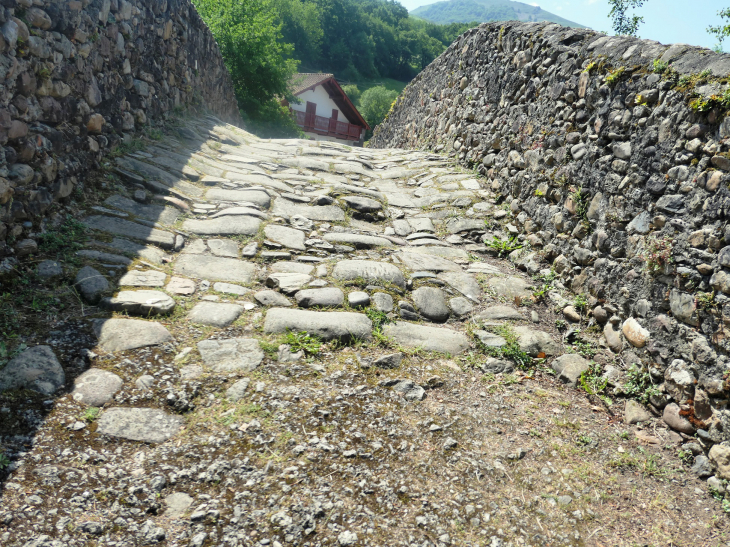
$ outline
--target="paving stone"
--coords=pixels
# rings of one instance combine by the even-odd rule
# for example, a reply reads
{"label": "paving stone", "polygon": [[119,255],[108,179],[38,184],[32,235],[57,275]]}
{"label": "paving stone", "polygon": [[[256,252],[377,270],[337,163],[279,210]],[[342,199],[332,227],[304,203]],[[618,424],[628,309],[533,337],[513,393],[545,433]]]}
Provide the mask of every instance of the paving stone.
{"label": "paving stone", "polygon": [[360,260],[343,260],[338,262],[333,269],[332,276],[336,279],[347,281],[353,280],[361,278],[367,281],[376,283],[379,282],[391,283],[401,289],[405,289],[406,285],[405,279],[402,273],[398,267],[390,263]]}
{"label": "paving stone", "polygon": [[379,368],[388,369],[394,369],[399,367],[402,361],[403,357],[403,353],[394,353],[379,357],[372,362],[372,366]]}
{"label": "paving stone", "polygon": [[306,285],[312,281],[312,277],[306,274],[290,273],[271,273],[266,280],[266,286],[280,290],[283,294],[292,295],[301,289]]}
{"label": "paving stone", "polygon": [[384,335],[391,337],[397,342],[407,347],[419,347],[428,351],[435,351],[454,355],[462,353],[469,347],[469,340],[467,336],[459,332],[450,329],[413,324],[399,321],[395,323],[384,325]]}
{"label": "paving stone", "polygon": [[144,290],[136,291],[120,291],[116,296],[103,298],[98,304],[101,308],[113,311],[123,311],[133,315],[140,315],[144,316],[153,315],[162,315],[170,313],[175,308],[175,302],[171,297],[161,291]]}
{"label": "paving stone", "polygon": [[162,344],[173,341],[172,336],[161,323],[141,320],[110,318],[112,319],[101,319],[93,321],[93,328],[98,340],[99,347],[106,352],[115,352]]}
{"label": "paving stone", "polygon": [[634,424],[646,421],[652,418],[652,414],[642,405],[638,402],[628,398],[626,401],[624,413],[624,423],[629,424]]}
{"label": "paving stone", "polygon": [[87,259],[108,264],[112,264],[131,265],[133,261],[128,257],[110,253],[94,250],[85,249],[75,252],[76,256]]}
{"label": "paving stone", "polygon": [[342,196],[340,199],[350,208],[362,213],[373,213],[382,210],[382,204],[376,200],[361,196]]}
{"label": "paving stone", "polygon": [[73,283],[85,301],[91,304],[95,304],[99,302],[103,293],[110,289],[110,285],[106,278],[97,270],[89,266],[85,266],[79,270]]}
{"label": "paving stone", "polygon": [[430,271],[435,272],[452,271],[461,272],[462,268],[457,264],[447,259],[441,257],[422,254],[408,251],[404,251],[396,254],[397,258],[409,269],[415,271]]}
{"label": "paving stone", "polygon": [[244,308],[237,304],[209,302],[198,302],[187,315],[187,320],[193,323],[219,327],[225,327],[231,324],[243,313]]}
{"label": "paving stone", "polygon": [[101,369],[95,368],[91,368],[76,378],[74,382],[74,389],[72,392],[72,396],[75,401],[94,407],[99,407],[104,405],[111,400],[123,385],[123,380],[117,375],[111,372]]}
{"label": "paving stone", "polygon": [[294,310],[279,308],[273,308],[267,311],[263,332],[277,334],[289,331],[299,332],[303,331],[317,336],[326,341],[337,339],[344,341],[355,339],[371,340],[372,323],[364,314],[348,312],[322,312],[303,310]]}
{"label": "paving stone", "polygon": [[271,215],[289,219],[294,216],[301,216],[313,221],[336,222],[341,222],[345,220],[345,215],[342,209],[334,205],[323,205],[311,206],[300,204],[281,198],[277,198],[274,202]]}
{"label": "paving stone", "polygon": [[254,293],[254,297],[262,306],[279,307],[289,307],[293,305],[285,296],[274,290],[265,290]]}
{"label": "paving stone", "polygon": [[230,190],[215,188],[211,188],[206,193],[206,198],[210,201],[241,202],[249,202],[267,210],[271,202],[271,198],[267,192],[260,190]]}
{"label": "paving stone", "polygon": [[182,229],[187,232],[198,235],[256,235],[259,229],[261,222],[258,218],[247,216],[230,216],[220,218],[203,220],[195,219],[189,219],[183,222]]}
{"label": "paving stone", "polygon": [[407,223],[408,222],[413,232],[436,232],[435,228],[431,219],[426,217],[412,217],[407,219]]}
{"label": "paving stone", "polygon": [[515,320],[525,320],[524,316],[512,307],[501,305],[496,306],[491,306],[480,312],[474,318],[481,321],[492,321]]}
{"label": "paving stone", "polygon": [[315,268],[312,264],[310,264],[299,262],[283,261],[274,263],[270,267],[270,271],[276,273],[296,273],[308,275],[311,275]]}
{"label": "paving stone", "polygon": [[252,206],[238,206],[236,207],[228,207],[210,215],[209,219],[215,219],[228,216],[251,216],[262,220],[266,220],[270,217],[267,213],[260,211]]}
{"label": "paving stone", "polygon": [[337,244],[353,245],[356,248],[360,249],[378,247],[391,247],[395,245],[392,241],[381,237],[358,234],[346,233],[327,233],[321,238],[330,243]]}
{"label": "paving stone", "polygon": [[213,289],[218,292],[219,292],[241,296],[252,292],[252,289],[233,284],[221,282],[218,282],[213,285]]}
{"label": "paving stone", "polygon": [[227,257],[238,258],[238,243],[232,240],[216,239],[209,239],[207,242],[208,247],[213,255],[221,257]]}
{"label": "paving stone", "polygon": [[490,332],[482,330],[475,330],[474,333],[483,345],[490,347],[503,347],[507,343],[505,339],[500,336]]}
{"label": "paving stone", "polygon": [[529,299],[532,295],[532,283],[520,277],[493,277],[487,280],[487,285],[498,295],[512,300],[517,297],[523,299]]}
{"label": "paving stone", "polygon": [[44,260],[37,265],[36,272],[37,276],[41,279],[49,281],[57,279],[63,276],[63,269],[60,263],[54,260]]}
{"label": "paving stone", "polygon": [[284,246],[296,250],[305,251],[306,247],[304,243],[306,236],[304,232],[296,229],[278,225],[271,224],[265,227],[264,232],[267,238]]}
{"label": "paving stone", "polygon": [[479,284],[473,276],[467,273],[458,271],[446,271],[438,274],[438,278],[444,281],[450,286],[474,302],[479,302],[481,295],[481,288]]}
{"label": "paving stone", "polygon": [[195,499],[186,493],[180,492],[175,492],[165,497],[164,501],[167,508],[163,514],[165,517],[172,518],[178,518],[185,514],[187,510],[191,507]]}
{"label": "paving stone", "polygon": [[117,407],[105,410],[97,421],[97,434],[118,437],[129,440],[153,443],[161,443],[173,437],[183,427],[183,418],[179,416],[168,414],[161,410],[149,408],[121,408]]}
{"label": "paving stone", "polygon": [[135,242],[121,238],[113,238],[111,242],[107,242],[101,243],[101,245],[114,249],[131,256],[142,259],[154,264],[162,264],[167,257],[166,253],[160,249],[156,247]]}
{"label": "paving stone", "polygon": [[418,311],[422,316],[431,321],[436,322],[445,322],[450,317],[450,311],[447,305],[444,293],[440,289],[432,287],[421,287],[412,292],[412,297]]}
{"label": "paving stone", "polygon": [[353,291],[348,294],[348,303],[351,307],[356,308],[361,307],[365,307],[369,305],[371,301],[370,297],[367,292],[361,291]]}
{"label": "paving stone", "polygon": [[170,293],[185,296],[189,296],[195,293],[196,289],[195,283],[189,279],[172,276],[165,289]]}
{"label": "paving stone", "polygon": [[294,296],[296,302],[299,307],[307,308],[314,307],[341,307],[344,302],[344,294],[341,289],[333,287],[328,288],[314,289],[309,289],[298,291]]}
{"label": "paving stone", "polygon": [[249,372],[255,369],[262,361],[264,357],[264,353],[256,339],[240,338],[216,340],[211,339],[198,342],[197,347],[205,364],[215,372],[232,372],[236,371]]}
{"label": "paving stone", "polygon": [[446,223],[446,229],[453,234],[474,230],[485,230],[485,225],[483,219],[456,218],[447,222]]}
{"label": "paving stone", "polygon": [[243,378],[235,383],[226,390],[226,397],[229,401],[233,402],[237,402],[241,400],[245,395],[245,393],[250,383],[250,378]]}
{"label": "paving stone", "polygon": [[175,245],[175,234],[129,221],[121,219],[99,215],[86,218],[82,221],[87,227],[108,233],[142,241],[159,246],[166,249],[172,249]]}
{"label": "paving stone", "polygon": [[118,284],[120,286],[149,287],[160,287],[164,286],[167,275],[163,272],[152,270],[147,270],[143,271],[137,270],[131,270],[122,276]]}
{"label": "paving stone", "polygon": [[449,306],[451,310],[457,317],[462,318],[467,316],[472,313],[473,309],[473,305],[467,298],[461,297],[456,297],[449,300]]}
{"label": "paving stone", "polygon": [[557,373],[560,380],[572,387],[575,387],[582,374],[590,368],[590,362],[579,355],[575,354],[565,354],[554,360],[551,364],[552,369]]}
{"label": "paving stone", "polygon": [[376,309],[385,313],[390,313],[393,308],[393,298],[387,293],[378,292],[373,294],[372,299],[373,304]]}
{"label": "paving stone", "polygon": [[514,328],[514,331],[517,335],[520,349],[532,357],[538,357],[539,353],[543,353],[547,356],[552,356],[560,353],[560,347],[547,332],[535,330],[526,326],[519,326]]}
{"label": "paving stone", "polygon": [[145,205],[138,203],[131,199],[118,195],[112,195],[103,202],[107,207],[113,207],[127,212],[137,217],[144,218],[162,224],[170,225],[175,223],[180,214],[175,208],[156,205]]}
{"label": "paving stone", "polygon": [[195,278],[205,279],[216,281],[234,282],[247,284],[252,282],[255,271],[255,267],[253,264],[239,260],[228,258],[207,256],[203,255],[180,255],[174,263],[174,271],[179,274]]}
{"label": "paving stone", "polygon": [[64,370],[50,346],[42,345],[26,349],[7,363],[0,371],[0,392],[12,389],[29,389],[47,395],[53,394],[65,384],[65,374]]}

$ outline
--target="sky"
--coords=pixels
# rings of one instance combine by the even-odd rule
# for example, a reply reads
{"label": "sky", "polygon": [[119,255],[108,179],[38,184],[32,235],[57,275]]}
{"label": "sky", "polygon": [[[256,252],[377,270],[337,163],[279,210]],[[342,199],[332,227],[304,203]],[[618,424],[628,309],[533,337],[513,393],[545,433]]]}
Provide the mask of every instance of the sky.
{"label": "sky", "polygon": [[[683,43],[711,48],[717,43],[706,31],[707,25],[720,25],[722,21],[717,12],[722,9],[730,7],[730,0],[645,0],[645,5],[635,12],[644,17],[645,23],[639,27],[639,37],[655,40],[665,44]],[[610,21],[607,16],[610,10],[607,0],[523,0],[523,2],[539,6],[545,10],[598,31],[611,32]],[[420,6],[433,3],[438,0],[399,0],[407,9],[412,10]],[[730,51],[730,38],[724,41],[724,51]]]}

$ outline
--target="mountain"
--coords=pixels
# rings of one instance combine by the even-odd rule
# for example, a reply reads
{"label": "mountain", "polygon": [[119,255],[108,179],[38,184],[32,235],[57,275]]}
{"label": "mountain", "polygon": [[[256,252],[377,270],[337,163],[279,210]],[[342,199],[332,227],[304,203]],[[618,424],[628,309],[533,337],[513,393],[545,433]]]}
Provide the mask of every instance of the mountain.
{"label": "mountain", "polygon": [[583,26],[544,10],[537,6],[509,0],[447,0],[419,7],[411,11],[410,14],[434,23],[445,24],[458,22],[463,23],[476,21],[483,22],[516,20],[529,22],[534,21],[547,21],[557,23],[566,26],[583,28]]}

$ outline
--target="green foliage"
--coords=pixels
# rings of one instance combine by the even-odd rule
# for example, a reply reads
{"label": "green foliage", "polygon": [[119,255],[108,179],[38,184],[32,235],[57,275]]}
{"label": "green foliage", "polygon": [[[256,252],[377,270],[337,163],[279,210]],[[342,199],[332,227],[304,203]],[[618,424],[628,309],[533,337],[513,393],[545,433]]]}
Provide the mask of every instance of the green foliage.
{"label": "green foliage", "polygon": [[496,250],[500,258],[505,256],[511,253],[512,251],[523,248],[522,244],[517,243],[516,236],[514,236],[506,240],[502,240],[495,236],[494,236],[492,241],[485,242],[487,246],[491,248]]}
{"label": "green foliage", "polygon": [[602,377],[602,373],[600,365],[593,363],[589,368],[580,375],[580,386],[590,395],[597,395],[603,392],[606,388],[608,384],[608,380]]}
{"label": "green foliage", "polygon": [[361,92],[356,84],[350,84],[346,85],[343,85],[342,88],[351,101],[357,106],[359,105],[359,101],[361,96]]}
{"label": "green foliage", "polygon": [[669,68],[669,63],[665,62],[660,59],[656,59],[653,63],[653,67],[652,68],[654,73],[662,74],[663,73]]}
{"label": "green foliage", "polygon": [[524,369],[532,364],[532,358],[525,352],[520,349],[517,336],[513,329],[510,325],[498,325],[500,326],[489,327],[491,331],[505,339],[506,344],[500,347],[490,346],[486,346],[476,337],[477,346],[485,353],[493,357],[498,358],[508,359],[512,361],[520,368]]}
{"label": "green foliage", "polygon": [[380,333],[382,333],[382,327],[386,324],[392,322],[385,312],[378,310],[374,308],[367,308],[365,311],[366,316],[371,320],[373,327],[373,331]]}
{"label": "green foliage", "polygon": [[630,397],[635,398],[643,404],[648,404],[651,397],[660,395],[660,391],[653,384],[650,376],[648,372],[644,372],[633,364],[627,371],[627,382],[621,387],[624,394]]}
{"label": "green foliage", "polygon": [[644,4],[645,0],[607,0],[611,9],[608,16],[612,21],[612,27],[616,35],[626,35],[637,36],[638,28],[640,24],[644,22],[644,17],[633,15],[627,15],[628,10],[640,8]]}
{"label": "green foliage", "polygon": [[701,310],[707,311],[715,309],[719,306],[714,299],[714,292],[697,292],[696,295],[696,300],[697,308]]}
{"label": "green foliage", "polygon": [[696,112],[705,113],[715,108],[717,108],[723,111],[730,110],[730,88],[725,90],[722,95],[715,94],[708,97],[701,96],[690,101],[689,106]]}
{"label": "green foliage", "polygon": [[583,194],[580,188],[572,193],[571,197],[575,204],[575,214],[582,220],[587,221],[587,214],[589,206],[589,200],[587,195]]}
{"label": "green foliage", "polygon": [[725,39],[730,36],[730,7],[719,11],[718,14],[722,19],[726,20],[726,24],[718,26],[708,26],[706,30],[711,35],[717,39],[716,51],[722,52],[723,47],[722,45]]}
{"label": "green foliage", "polygon": [[283,339],[283,343],[288,344],[290,347],[292,352],[297,352],[301,350],[308,354],[313,355],[319,352],[322,344],[319,338],[306,332],[295,332],[288,330]]}
{"label": "green foliage", "polygon": [[0,470],[3,470],[7,468],[11,463],[10,459],[9,459],[5,453],[0,453]]}
{"label": "green foliage", "polygon": [[575,296],[573,300],[573,306],[577,311],[581,312],[581,313],[585,311],[588,305],[587,299],[584,293],[580,293]]}
{"label": "green foliage", "polygon": [[605,80],[608,85],[611,86],[615,85],[618,82],[625,71],[625,67],[620,67],[612,71],[606,76]]}
{"label": "green foliage", "polygon": [[536,300],[541,300],[554,288],[552,282],[558,277],[555,271],[551,269],[548,274],[539,274],[533,277],[536,282],[536,289],[532,292]]}
{"label": "green foliage", "polygon": [[39,252],[49,255],[55,255],[60,257],[64,257],[82,248],[82,244],[87,230],[86,226],[73,217],[69,215],[57,229],[40,234],[38,238],[38,242]]}
{"label": "green foliage", "polygon": [[397,96],[396,92],[387,90],[384,86],[376,86],[365,91],[360,98],[360,105],[359,110],[372,129],[384,120]]}
{"label": "green foliage", "polygon": [[92,422],[96,420],[100,413],[100,409],[96,407],[90,407],[85,410],[81,418],[88,422]]}
{"label": "green foliage", "polygon": [[288,89],[288,82],[297,69],[299,63],[290,57],[293,53],[293,46],[282,42],[281,23],[277,21],[273,0],[193,0],[194,4],[218,42],[224,61],[231,75],[239,106],[245,119],[255,122],[273,123],[272,137],[282,133],[296,134],[291,116],[283,115],[278,98],[291,97]]}
{"label": "green foliage", "polygon": [[652,275],[656,275],[664,272],[666,266],[673,261],[672,255],[673,239],[666,237],[661,238],[657,237],[651,237],[647,240],[645,252],[642,256],[645,262],[646,270]]}
{"label": "green foliage", "polygon": [[569,353],[576,353],[587,359],[591,359],[595,356],[597,349],[593,343],[585,340],[580,337],[580,331],[576,331],[573,336],[572,340],[569,344],[567,349]]}

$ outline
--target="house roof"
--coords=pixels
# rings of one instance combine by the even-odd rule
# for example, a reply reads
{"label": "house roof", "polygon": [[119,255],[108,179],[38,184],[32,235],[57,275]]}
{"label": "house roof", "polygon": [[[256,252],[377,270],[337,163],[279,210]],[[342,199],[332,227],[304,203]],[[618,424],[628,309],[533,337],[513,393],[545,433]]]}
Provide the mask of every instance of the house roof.
{"label": "house roof", "polygon": [[350,123],[370,129],[370,127],[338,83],[332,73],[296,73],[290,81],[293,95],[297,96],[321,84],[330,97]]}

